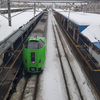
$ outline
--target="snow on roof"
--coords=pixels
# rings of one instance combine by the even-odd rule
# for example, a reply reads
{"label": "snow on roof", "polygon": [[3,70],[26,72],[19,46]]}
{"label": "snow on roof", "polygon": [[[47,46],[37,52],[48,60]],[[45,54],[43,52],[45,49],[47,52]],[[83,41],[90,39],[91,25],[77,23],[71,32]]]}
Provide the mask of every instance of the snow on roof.
{"label": "snow on roof", "polygon": [[87,37],[90,41],[94,43],[94,42],[98,42],[98,39],[100,42],[100,15],[98,14],[93,14],[89,13],[79,12],[70,11],[70,14],[69,11],[66,12],[60,9],[54,9],[63,15],[64,16],[68,18],[69,15],[69,19],[73,22],[78,25],[88,25],[88,27],[84,29],[81,33],[82,34]]}
{"label": "snow on roof", "polygon": [[[20,9],[25,9],[25,7],[20,7],[22,8],[10,8],[11,10]],[[0,10],[8,10],[8,8],[0,8]]]}
{"label": "snow on roof", "polygon": [[[0,15],[0,41],[2,41],[10,35],[20,27],[25,24],[31,19],[34,17],[34,11],[33,10],[29,10],[29,11],[24,12],[14,17],[12,17],[11,22],[12,22],[12,26],[8,26],[8,20],[4,17]],[[12,13],[11,16],[16,15],[14,14],[18,14],[18,12],[14,13]],[[39,14],[41,12],[36,12],[35,16]],[[39,11],[42,11],[42,9],[39,9]],[[6,13],[5,16],[8,16]]]}

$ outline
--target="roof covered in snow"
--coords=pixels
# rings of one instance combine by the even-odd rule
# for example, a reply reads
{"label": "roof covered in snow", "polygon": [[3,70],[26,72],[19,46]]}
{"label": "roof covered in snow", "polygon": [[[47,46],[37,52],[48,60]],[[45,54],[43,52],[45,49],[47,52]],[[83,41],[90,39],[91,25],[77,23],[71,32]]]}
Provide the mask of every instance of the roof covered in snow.
{"label": "roof covered in snow", "polygon": [[[55,10],[67,18],[69,18],[69,20],[70,20],[78,26],[88,26],[85,28],[81,31],[80,30],[81,34],[82,34],[88,38],[89,40],[95,44],[100,44],[100,15],[98,14],[94,14],[81,12],[67,11],[66,12],[60,9],[55,9]],[[95,45],[99,47],[100,47],[100,45]]]}
{"label": "roof covered in snow", "polygon": [[[25,24],[31,19],[34,17],[34,15],[33,10],[29,10],[29,11],[24,12],[14,17],[12,17],[11,22],[12,22],[12,26],[9,26],[8,24],[8,20],[4,17],[0,15],[0,43],[2,41],[9,36],[14,33],[17,29]],[[17,13],[12,13],[11,16],[13,16],[19,13],[20,12],[15,12]],[[35,16],[36,14],[37,15],[41,12],[36,12]],[[7,16],[9,15],[5,14],[6,17],[9,17]],[[39,11],[43,11],[41,8]]]}

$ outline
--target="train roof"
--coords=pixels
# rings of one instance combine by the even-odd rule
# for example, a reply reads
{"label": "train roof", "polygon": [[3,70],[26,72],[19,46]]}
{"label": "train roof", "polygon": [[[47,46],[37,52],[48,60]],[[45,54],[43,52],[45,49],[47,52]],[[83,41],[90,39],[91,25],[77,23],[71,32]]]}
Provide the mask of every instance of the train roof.
{"label": "train roof", "polygon": [[44,41],[45,39],[46,41],[45,37],[28,37],[28,40],[34,40],[39,41],[40,39]]}
{"label": "train roof", "polygon": [[[12,26],[8,26],[7,19],[4,17],[0,15],[0,42],[5,41],[5,39],[6,39],[11,35],[15,33],[21,26],[24,27],[26,23],[27,24],[29,21],[29,20],[33,18],[33,14],[32,10],[28,10],[28,11],[22,13],[18,15],[13,18],[12,19]],[[36,12],[35,16],[36,16],[41,12],[44,10],[40,9],[39,8],[39,12]],[[17,12],[13,13],[10,14],[13,16],[19,13]],[[23,20],[24,15],[25,17]],[[7,14],[4,15],[7,16]],[[1,11],[1,7],[0,9]],[[5,30],[6,28],[6,32]]]}
{"label": "train roof", "polygon": [[[70,20],[72,22],[78,26],[80,33],[86,37],[95,45],[99,48],[100,48],[99,44],[100,46],[100,15],[98,14],[87,13],[81,12],[69,11],[71,12],[67,11],[65,12],[64,10],[58,9],[53,9],[56,11],[66,18]],[[68,17],[69,15],[69,19]]]}

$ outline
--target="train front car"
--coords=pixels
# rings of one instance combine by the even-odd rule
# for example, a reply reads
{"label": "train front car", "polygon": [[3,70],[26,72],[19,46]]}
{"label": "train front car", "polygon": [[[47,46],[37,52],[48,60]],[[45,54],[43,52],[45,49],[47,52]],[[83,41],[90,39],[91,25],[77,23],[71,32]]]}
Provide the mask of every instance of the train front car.
{"label": "train front car", "polygon": [[25,71],[31,73],[38,73],[42,71],[44,67],[46,56],[46,52],[45,54],[46,50],[46,39],[42,37],[28,37],[30,38],[26,39],[25,43],[23,45],[23,62]]}

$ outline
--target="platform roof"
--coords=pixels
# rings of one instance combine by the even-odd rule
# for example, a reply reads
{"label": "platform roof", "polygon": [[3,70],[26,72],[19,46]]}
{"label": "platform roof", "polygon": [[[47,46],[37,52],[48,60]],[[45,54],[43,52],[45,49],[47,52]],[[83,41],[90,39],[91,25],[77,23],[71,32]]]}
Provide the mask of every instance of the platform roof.
{"label": "platform roof", "polygon": [[69,16],[69,11],[65,12],[66,11],[59,12],[63,9],[55,9],[55,11],[56,11],[66,18],[68,19],[73,23],[78,26],[78,28],[81,34],[85,36],[86,37],[99,48],[100,48],[100,14],[86,13],[82,12],[78,12],[70,11],[70,15]]}

